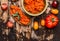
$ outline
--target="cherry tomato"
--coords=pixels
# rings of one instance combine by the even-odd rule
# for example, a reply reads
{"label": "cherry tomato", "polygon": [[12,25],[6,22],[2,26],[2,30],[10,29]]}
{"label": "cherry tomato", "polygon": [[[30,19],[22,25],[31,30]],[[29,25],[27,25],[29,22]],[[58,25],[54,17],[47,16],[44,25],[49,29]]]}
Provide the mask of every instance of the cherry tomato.
{"label": "cherry tomato", "polygon": [[7,3],[2,3],[1,8],[2,6],[2,10],[7,10],[8,6]]}
{"label": "cherry tomato", "polygon": [[10,21],[7,22],[7,27],[10,28],[12,28],[14,24]]}
{"label": "cherry tomato", "polygon": [[51,13],[56,14],[60,13],[59,12],[59,10],[57,9],[51,9]]}
{"label": "cherry tomato", "polygon": [[52,7],[57,8],[59,3],[58,2],[57,0],[54,0],[52,4]]}
{"label": "cherry tomato", "polygon": [[45,21],[46,20],[42,19],[40,24],[42,25],[40,26],[45,26]]}
{"label": "cherry tomato", "polygon": [[39,26],[38,28],[38,22],[36,20],[33,25],[33,29],[36,30],[38,30]]}

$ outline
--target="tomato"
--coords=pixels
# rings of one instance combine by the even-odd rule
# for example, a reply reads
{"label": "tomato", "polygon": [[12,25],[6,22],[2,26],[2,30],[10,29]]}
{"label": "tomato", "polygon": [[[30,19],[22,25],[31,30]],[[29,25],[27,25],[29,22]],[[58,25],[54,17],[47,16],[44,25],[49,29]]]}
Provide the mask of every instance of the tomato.
{"label": "tomato", "polygon": [[33,28],[34,30],[38,30],[39,26],[37,21],[36,20],[33,24]]}
{"label": "tomato", "polygon": [[47,28],[53,28],[57,25],[59,20],[58,21],[58,17],[52,14],[51,14],[47,16],[45,20],[45,24]]}
{"label": "tomato", "polygon": [[10,21],[7,22],[7,27],[10,28],[12,28],[14,24]]}
{"label": "tomato", "polygon": [[56,0],[53,0],[52,5],[52,7],[57,8],[59,4],[60,3]]}
{"label": "tomato", "polygon": [[1,6],[3,10],[7,10],[8,7],[7,3],[2,3],[2,5]]}
{"label": "tomato", "polygon": [[59,12],[59,10],[57,9],[51,9],[51,13],[56,14],[60,13]]}
{"label": "tomato", "polygon": [[40,22],[41,26],[45,26],[45,20],[43,19],[41,19],[41,24]]}

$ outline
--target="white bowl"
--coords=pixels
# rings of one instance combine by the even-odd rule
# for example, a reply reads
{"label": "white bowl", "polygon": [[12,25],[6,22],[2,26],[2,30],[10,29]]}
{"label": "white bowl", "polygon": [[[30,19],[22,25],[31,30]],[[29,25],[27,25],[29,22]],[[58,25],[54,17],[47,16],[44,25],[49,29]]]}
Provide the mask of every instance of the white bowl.
{"label": "white bowl", "polygon": [[22,8],[24,11],[25,12],[29,15],[34,16],[38,16],[44,13],[48,6],[48,0],[46,0],[45,8],[39,13],[35,14],[29,12],[25,9],[24,4],[24,0],[22,0]]}

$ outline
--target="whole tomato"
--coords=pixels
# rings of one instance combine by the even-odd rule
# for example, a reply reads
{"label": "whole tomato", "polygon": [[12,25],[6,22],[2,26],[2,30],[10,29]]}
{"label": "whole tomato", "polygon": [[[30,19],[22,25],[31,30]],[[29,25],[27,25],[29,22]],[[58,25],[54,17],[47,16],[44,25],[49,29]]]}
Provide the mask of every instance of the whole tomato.
{"label": "whole tomato", "polygon": [[8,20],[7,25],[8,28],[12,28],[14,25],[10,20],[9,22]]}
{"label": "whole tomato", "polygon": [[47,28],[53,28],[57,25],[59,20],[58,21],[58,17],[52,14],[51,14],[47,16],[45,20],[46,24],[45,24]]}
{"label": "whole tomato", "polygon": [[8,6],[7,3],[2,3],[1,7],[3,11],[4,10],[7,10]]}

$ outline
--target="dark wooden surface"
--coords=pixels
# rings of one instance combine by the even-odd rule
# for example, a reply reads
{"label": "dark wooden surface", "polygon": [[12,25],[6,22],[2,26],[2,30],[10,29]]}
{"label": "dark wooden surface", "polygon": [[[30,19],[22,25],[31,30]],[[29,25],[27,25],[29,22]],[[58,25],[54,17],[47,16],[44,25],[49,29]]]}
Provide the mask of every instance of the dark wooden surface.
{"label": "dark wooden surface", "polygon": [[57,26],[56,27],[55,29],[54,27],[54,33],[55,35],[53,40],[56,41],[60,41],[60,0],[57,1],[59,1],[59,5],[58,10],[59,8],[59,14],[57,15],[59,19],[59,22]]}
{"label": "dark wooden surface", "polygon": [[[59,19],[59,22],[58,25],[54,29],[47,29],[47,28],[44,28],[44,29],[39,29],[38,31],[35,31],[36,35],[39,36],[40,35],[40,37],[42,37],[42,35],[44,35],[45,34],[45,37],[44,40],[43,40],[43,38],[40,38],[40,40],[34,39],[32,37],[31,39],[27,39],[26,37],[23,36],[22,40],[23,39],[23,41],[48,41],[46,38],[46,37],[48,37],[49,35],[53,34],[53,38],[50,40],[49,41],[60,41],[60,0],[58,0],[59,1],[59,6],[58,9],[59,9],[59,14],[55,16],[58,16]],[[8,41],[16,41],[17,38],[16,38],[16,32],[15,31],[16,30],[15,27],[11,29],[7,29],[10,30],[9,34],[7,35],[6,34],[2,34],[3,31],[3,29],[6,29],[6,28],[3,28],[3,27],[6,27],[6,24],[3,23],[3,21],[2,22],[0,22],[0,41],[7,41],[8,40]],[[21,41],[21,38],[18,40]],[[49,30],[51,31],[49,32]],[[45,32],[45,31],[47,31]],[[21,35],[22,35],[22,34]],[[42,40],[41,40],[42,39]]]}

